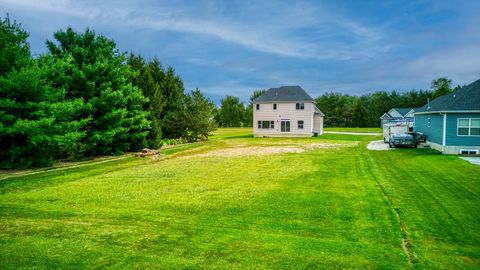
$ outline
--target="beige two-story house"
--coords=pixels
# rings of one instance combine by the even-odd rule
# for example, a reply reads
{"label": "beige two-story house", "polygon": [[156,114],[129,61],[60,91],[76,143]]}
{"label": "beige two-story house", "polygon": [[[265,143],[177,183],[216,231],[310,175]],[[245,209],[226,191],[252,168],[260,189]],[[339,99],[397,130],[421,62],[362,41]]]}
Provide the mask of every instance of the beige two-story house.
{"label": "beige two-story house", "polygon": [[302,136],[315,136],[323,134],[323,119],[324,115],[316,106],[313,99],[299,86],[285,86],[277,88],[271,88],[253,101],[253,132],[255,137],[278,137],[283,136],[287,137]]}

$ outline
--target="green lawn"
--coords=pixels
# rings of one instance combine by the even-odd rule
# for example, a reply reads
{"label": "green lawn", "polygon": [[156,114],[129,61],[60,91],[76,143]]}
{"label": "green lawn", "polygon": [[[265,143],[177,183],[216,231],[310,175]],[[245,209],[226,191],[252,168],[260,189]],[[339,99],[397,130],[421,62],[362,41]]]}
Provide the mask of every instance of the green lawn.
{"label": "green lawn", "polygon": [[[372,137],[328,134],[315,138],[252,138],[250,129],[220,129],[208,142],[182,145],[163,150],[160,157],[142,159],[131,157],[99,164],[88,163],[81,167],[46,171],[24,176],[13,175],[0,181],[0,269],[33,268],[224,268],[233,269],[371,268],[394,269],[416,268],[423,269],[480,269],[480,168],[455,157],[441,155],[429,150],[407,149],[373,152],[364,147]],[[318,148],[299,153],[256,155],[265,149],[288,147],[298,149],[312,145],[326,147],[333,144],[337,148]],[[249,154],[239,156],[229,155],[243,149]]]}
{"label": "green lawn", "polygon": [[350,132],[371,133],[383,133],[382,128],[378,127],[361,128],[357,128],[339,127],[325,127],[324,130],[327,131],[331,131]]}

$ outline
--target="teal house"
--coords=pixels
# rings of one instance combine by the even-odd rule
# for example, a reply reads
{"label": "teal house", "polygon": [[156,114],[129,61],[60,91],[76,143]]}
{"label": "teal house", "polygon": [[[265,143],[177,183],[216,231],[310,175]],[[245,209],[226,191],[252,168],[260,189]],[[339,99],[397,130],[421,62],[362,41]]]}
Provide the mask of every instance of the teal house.
{"label": "teal house", "polygon": [[480,154],[480,79],[452,93],[439,97],[419,108],[415,109],[414,115],[415,121],[415,131],[421,132],[426,136],[427,142],[432,148],[440,151],[445,154]]}

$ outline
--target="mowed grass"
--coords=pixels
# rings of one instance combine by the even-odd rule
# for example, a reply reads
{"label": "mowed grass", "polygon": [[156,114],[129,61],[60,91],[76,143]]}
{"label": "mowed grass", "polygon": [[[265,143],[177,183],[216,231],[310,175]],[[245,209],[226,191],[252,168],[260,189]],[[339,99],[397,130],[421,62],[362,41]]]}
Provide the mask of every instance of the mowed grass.
{"label": "mowed grass", "polygon": [[[82,167],[41,172],[25,176],[13,175],[0,181],[0,268],[106,268],[127,269],[162,268],[293,269],[315,268],[450,269],[474,269],[480,267],[480,167],[468,163],[453,156],[444,156],[428,150],[408,149],[375,152],[366,150],[365,146],[372,137],[328,134],[315,138],[252,138],[250,129],[220,129],[208,142],[183,145],[163,150],[160,157],[142,159],[133,157],[98,164],[92,163]],[[337,148],[317,149],[304,152],[267,155],[225,156],[204,154],[221,149],[290,145],[303,146],[312,143],[345,145]],[[408,243],[406,251],[402,246],[402,240]]]}

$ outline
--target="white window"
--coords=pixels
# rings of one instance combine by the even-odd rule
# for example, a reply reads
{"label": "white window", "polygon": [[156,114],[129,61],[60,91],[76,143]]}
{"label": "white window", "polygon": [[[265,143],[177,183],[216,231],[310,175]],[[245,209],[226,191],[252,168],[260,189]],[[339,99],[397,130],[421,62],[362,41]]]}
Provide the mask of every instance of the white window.
{"label": "white window", "polygon": [[478,119],[472,119],[474,118],[470,119],[470,135],[473,136],[480,136],[480,118]]}
{"label": "white window", "polygon": [[277,104],[273,104],[273,110],[277,110]]}
{"label": "white window", "polygon": [[478,155],[479,151],[476,149],[460,149],[460,154],[465,155]]}
{"label": "white window", "polygon": [[304,103],[296,103],[296,110],[304,110]]}
{"label": "white window", "polygon": [[260,110],[260,104],[256,104],[256,110]]}
{"label": "white window", "polygon": [[274,121],[258,121],[257,124],[259,129],[273,129],[274,127]]}
{"label": "white window", "polygon": [[303,120],[299,120],[297,124],[298,129],[303,129],[304,127],[304,121]]}
{"label": "white window", "polygon": [[457,135],[460,136],[480,136],[480,118],[458,118],[457,121]]}

